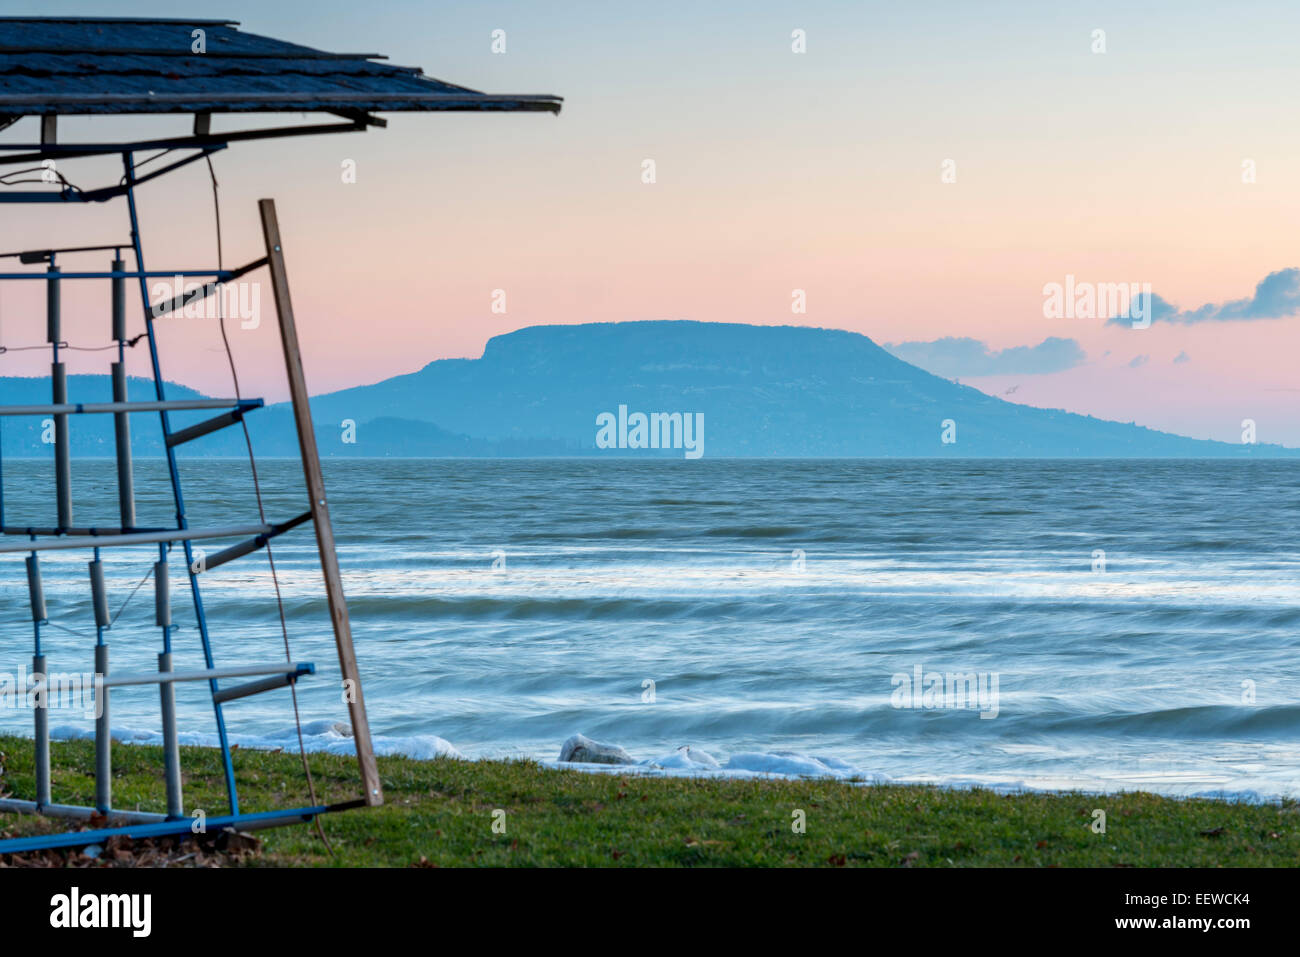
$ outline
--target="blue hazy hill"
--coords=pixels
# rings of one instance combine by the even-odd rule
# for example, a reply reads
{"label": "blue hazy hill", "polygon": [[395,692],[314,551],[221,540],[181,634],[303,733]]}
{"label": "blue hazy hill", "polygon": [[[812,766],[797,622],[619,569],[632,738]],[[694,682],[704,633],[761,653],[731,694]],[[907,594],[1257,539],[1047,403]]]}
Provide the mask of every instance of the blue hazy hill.
{"label": "blue hazy hill", "polygon": [[[383,417],[364,423],[360,430],[366,441],[365,447],[341,443],[341,429],[315,416],[322,455],[375,455],[460,457],[545,456],[563,453],[566,448],[558,443],[519,441],[496,442],[451,432],[429,422]],[[297,456],[297,439],[291,411],[285,403],[249,412],[248,421],[257,454],[269,456]],[[0,453],[9,458],[53,458],[53,446],[43,440],[43,420],[49,416],[0,417]],[[114,457],[116,445],[113,416],[100,414],[72,416],[69,433],[74,457]],[[182,459],[197,456],[244,457],[247,453],[243,431],[237,427],[217,431],[180,448]],[[0,377],[0,405],[39,405],[51,403],[50,379],[35,377]],[[159,416],[155,413],[137,413],[132,416],[132,452],[137,457],[163,456],[164,450]],[[69,402],[110,402],[112,385],[108,375],[74,375],[68,377]],[[157,398],[152,379],[128,378],[128,399],[145,402]],[[172,412],[169,419],[175,431],[219,413],[215,410]],[[170,381],[164,388],[168,399],[204,398],[204,394]]]}
{"label": "blue hazy hill", "polygon": [[[596,449],[597,415],[619,411],[703,414],[705,456],[824,457],[922,456],[999,457],[1232,457],[1300,454],[1276,445],[1241,445],[1193,439],[1133,425],[1011,403],[924,371],[890,354],[864,335],[840,330],[679,321],[651,321],[531,327],[490,339],[481,358],[438,360],[413,373],[312,398],[322,456],[683,455],[675,452]],[[296,441],[288,408],[283,404],[252,413],[249,421],[259,455],[296,455]],[[112,418],[83,415],[72,430],[76,455],[112,455]],[[11,456],[48,455],[36,418],[4,421],[2,451]],[[0,404],[48,402],[48,380],[36,378],[0,378]],[[243,455],[241,431],[226,429],[183,448],[183,455]],[[133,436],[137,455],[162,453],[156,416],[136,415]],[[109,394],[106,376],[72,376],[69,394],[74,401],[104,401]],[[151,382],[131,380],[131,398],[153,398]],[[956,443],[941,442],[945,419],[955,422]],[[198,395],[184,386],[168,385],[169,398]],[[176,415],[175,426],[187,425],[208,413]],[[343,442],[343,423],[355,423],[355,443]]]}
{"label": "blue hazy hill", "polygon": [[[6,457],[52,457],[52,445],[42,442],[43,416],[0,417],[0,449]],[[70,429],[73,454],[77,456],[111,456],[115,454],[113,416],[97,415],[74,416]],[[0,405],[38,405],[51,403],[51,384],[49,378],[33,377],[0,377]],[[158,415],[137,414],[132,417],[132,449],[136,455],[161,455],[163,447]],[[71,402],[107,402],[112,400],[111,382],[107,375],[69,375],[68,380],[68,397]],[[145,401],[157,399],[152,379],[128,378],[128,400]],[[182,385],[170,383],[166,385],[168,399],[203,398],[201,394]],[[175,413],[172,417],[173,428],[183,427],[214,413],[200,412]]]}
{"label": "blue hazy hill", "polygon": [[[446,428],[487,439],[551,440],[594,454],[598,414],[626,405],[631,412],[703,412],[706,456],[1077,456],[1114,457],[1296,455],[1280,446],[1244,446],[1195,439],[1057,410],[1043,410],[1008,402],[926,372],[894,356],[863,335],[842,330],[678,321],[650,321],[530,327],[489,340],[481,359],[436,360],[415,373],[314,398],[313,415],[319,420],[364,422],[384,416],[435,422]],[[942,422],[955,421],[957,442],[941,443]]]}

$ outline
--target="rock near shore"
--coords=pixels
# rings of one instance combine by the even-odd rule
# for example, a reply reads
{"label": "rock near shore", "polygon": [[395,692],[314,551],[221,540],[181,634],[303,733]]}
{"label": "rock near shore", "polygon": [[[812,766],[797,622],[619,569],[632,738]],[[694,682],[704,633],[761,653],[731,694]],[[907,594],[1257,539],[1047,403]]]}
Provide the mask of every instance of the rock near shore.
{"label": "rock near shore", "polygon": [[559,757],[559,762],[617,765],[629,765],[637,763],[622,747],[593,741],[581,734],[575,734],[563,743]]}

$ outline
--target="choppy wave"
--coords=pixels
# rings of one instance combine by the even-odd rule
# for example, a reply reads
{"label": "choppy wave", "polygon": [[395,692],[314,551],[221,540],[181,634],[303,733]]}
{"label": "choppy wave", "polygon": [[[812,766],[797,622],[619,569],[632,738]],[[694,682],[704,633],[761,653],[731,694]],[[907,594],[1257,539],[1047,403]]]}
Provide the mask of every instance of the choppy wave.
{"label": "choppy wave", "polygon": [[[1288,462],[701,462],[685,469],[621,462],[329,461],[327,479],[373,733],[381,753],[525,757],[555,763],[559,743],[576,728],[621,744],[643,762],[637,774],[816,773],[958,785],[1300,797],[1300,543],[1288,524],[1300,505],[1300,487]],[[300,529],[273,542],[295,659],[314,662],[319,672],[297,688],[313,748],[348,754],[335,653],[310,534]],[[283,658],[271,576],[260,554],[202,577],[217,663]],[[43,566],[53,625],[43,633],[46,652],[63,668],[89,665],[93,623],[80,553],[52,553]],[[997,718],[969,708],[894,707],[895,678],[922,672],[997,674]],[[244,474],[201,462],[183,466],[191,524],[229,524],[232,510],[252,508]],[[297,749],[287,694],[271,693],[228,705],[227,722],[240,746]],[[21,555],[0,563],[0,670],[32,654]],[[159,641],[147,588],[135,597],[110,633],[114,667],[151,668]],[[6,489],[6,521],[22,523],[46,504],[47,465],[19,462]],[[156,739],[156,692],[114,693],[112,715],[128,740]],[[301,477],[293,463],[267,462],[261,468],[269,515],[296,515]],[[106,552],[111,605],[117,609],[157,556],[147,549]],[[182,688],[178,703],[187,743],[213,744],[211,703],[201,689]],[[143,468],[137,485],[142,523],[169,522],[169,495]],[[192,615],[175,588],[177,667],[201,661]],[[79,522],[112,525],[115,497],[78,504]],[[86,463],[85,482],[112,488],[112,463]],[[677,752],[683,742],[716,760],[716,769]],[[27,719],[0,711],[0,729],[24,731]],[[67,733],[86,734],[90,725],[68,721]]]}
{"label": "choppy wave", "polygon": [[1048,719],[1044,722],[1049,729],[1086,733],[1129,734],[1156,738],[1163,737],[1193,738],[1288,737],[1300,740],[1300,703],[1261,708],[1224,705],[1204,705],[1143,712],[1125,712],[1065,717],[1056,720]]}

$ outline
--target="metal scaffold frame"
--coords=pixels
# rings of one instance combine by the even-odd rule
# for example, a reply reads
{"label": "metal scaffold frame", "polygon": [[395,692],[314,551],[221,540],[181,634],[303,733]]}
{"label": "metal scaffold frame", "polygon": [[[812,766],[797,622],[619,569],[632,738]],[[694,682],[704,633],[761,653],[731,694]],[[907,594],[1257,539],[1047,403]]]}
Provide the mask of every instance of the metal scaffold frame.
{"label": "metal scaffold frame", "polygon": [[[107,815],[114,828],[0,841],[0,853],[96,843],[116,833],[137,837],[186,834],[192,826],[183,809],[174,688],[179,680],[209,683],[231,813],[208,821],[208,828],[254,828],[311,819],[330,810],[383,803],[317,449],[275,205],[269,198],[258,203],[266,255],[241,267],[227,270],[221,263],[218,220],[218,269],[147,270],[135,195],[140,186],[212,156],[232,143],[383,128],[379,112],[560,113],[563,98],[547,94],[490,94],[443,81],[369,53],[333,53],[242,31],[236,21],[216,19],[2,16],[0,20],[0,132],[27,116],[39,119],[39,143],[0,144],[0,203],[72,205],[126,200],[130,229],[129,243],[30,250],[1,256],[45,271],[0,272],[0,281],[36,280],[46,283],[47,341],[51,349],[51,402],[0,409],[0,425],[11,415],[42,415],[53,420],[57,518],[52,526],[6,525],[0,461],[0,556],[25,551],[34,635],[33,674],[48,674],[40,637],[46,620],[40,553],[52,549],[87,549],[96,632],[95,667],[104,701],[95,729],[96,797],[94,808],[56,804],[51,795],[48,710],[34,709],[35,800],[0,799],[0,810],[31,811],[80,821]],[[251,814],[241,812],[222,705],[287,685],[315,671],[309,662],[217,668],[199,582],[204,573],[269,546],[270,540],[308,522],[314,527],[360,772],[362,797],[339,805],[312,806]],[[219,292],[221,285],[263,268],[269,271],[308,497],[307,511],[274,524],[260,513],[257,523],[191,529],[187,518],[177,461],[177,447],[243,421],[264,403],[259,399],[167,399],[154,322]],[[145,683],[159,686],[167,813],[121,812],[111,806],[110,688]],[[110,628],[101,549],[157,545],[155,621],[163,636],[157,672],[124,676],[110,672],[106,631]],[[61,349],[61,283],[73,280],[108,281],[117,361],[111,366],[112,401],[70,403]],[[75,526],[72,509],[70,422],[82,414],[114,416],[120,521],[114,528]],[[159,414],[176,518],[168,527],[140,526],[135,515],[130,416],[141,412]],[[60,143],[59,116],[192,115],[192,133],[120,142]],[[174,671],[167,552],[181,543],[205,666],[199,671]],[[119,157],[121,181],[89,190],[70,182],[56,164],[91,157]],[[325,113],[331,121],[216,132],[214,115]],[[145,340],[157,397],[151,401],[129,401],[124,350]],[[151,305],[147,279],[179,277],[205,280],[201,286]],[[138,281],[146,331],[127,339],[126,282]],[[110,250],[114,255],[108,271],[62,271],[62,259]],[[194,541],[237,539],[196,567]],[[211,408],[214,417],[173,430],[170,413]],[[13,177],[36,172],[47,187],[15,190]],[[121,255],[126,248],[135,262],[129,270]],[[49,689],[38,684],[38,702]],[[231,678],[252,680],[223,686]]]}
{"label": "metal scaffold frame", "polygon": [[[277,215],[273,199],[258,202],[267,255],[239,269],[146,270],[135,190],[145,179],[136,175],[135,147],[121,148],[123,179],[119,187],[87,194],[26,191],[0,195],[5,202],[45,202],[54,194],[71,203],[126,198],[134,269],[121,260],[121,247],[80,247],[9,254],[27,264],[45,262],[45,272],[0,272],[0,281],[36,280],[46,283],[46,338],[51,350],[51,404],[0,407],[0,417],[40,415],[53,418],[57,522],[45,527],[9,525],[4,510],[3,465],[0,461],[0,528],[11,541],[0,540],[0,555],[25,552],[34,637],[32,662],[36,791],[31,800],[0,798],[0,811],[28,812],[81,821],[102,817],[112,826],[92,830],[0,840],[0,853],[89,845],[119,834],[136,838],[188,834],[193,823],[184,808],[174,683],[206,681],[210,689],[230,814],[208,820],[207,827],[252,829],[308,820],[327,812],[383,802],[383,795],[373,751],[309,404]],[[273,538],[308,522],[314,526],[363,790],[359,800],[249,814],[241,811],[223,705],[291,684],[315,671],[313,664],[293,662],[218,668],[199,579],[219,566],[262,549]],[[155,327],[157,320],[219,290],[220,284],[262,268],[269,270],[308,499],[308,510],[284,521],[192,529],[187,518],[177,455],[178,445],[237,423],[264,403],[259,399],[168,400]],[[48,661],[40,642],[47,617],[39,554],[54,549],[88,549],[93,555],[89,568],[95,623],[95,807],[56,804],[51,791]],[[159,687],[166,798],[165,814],[118,811],[112,807],[111,688],[152,683]],[[156,622],[163,637],[157,672],[122,676],[111,671],[106,631],[110,628],[101,549],[157,545],[159,558],[154,567]],[[111,364],[112,400],[98,403],[69,403],[66,366],[62,360],[61,283],[73,280],[102,280],[110,283],[112,327],[118,360]],[[71,481],[70,418],[103,413],[114,416],[120,527],[80,528],[74,526]],[[130,415],[158,413],[176,518],[173,527],[139,527],[135,512]],[[187,672],[173,671],[171,604],[167,556],[177,542],[183,553],[205,669]],[[128,348],[125,282],[138,280],[149,360],[157,399],[151,401],[128,401],[124,351]],[[179,276],[212,280],[184,297],[151,304],[147,279]],[[112,248],[114,258],[108,271],[61,271],[57,258]],[[183,429],[173,429],[169,413],[197,409],[218,410],[217,416]],[[243,539],[196,563],[194,541]],[[191,159],[204,157],[225,144],[204,144]],[[4,145],[0,151],[26,151],[33,147]],[[232,677],[253,679],[234,685],[221,684]]]}

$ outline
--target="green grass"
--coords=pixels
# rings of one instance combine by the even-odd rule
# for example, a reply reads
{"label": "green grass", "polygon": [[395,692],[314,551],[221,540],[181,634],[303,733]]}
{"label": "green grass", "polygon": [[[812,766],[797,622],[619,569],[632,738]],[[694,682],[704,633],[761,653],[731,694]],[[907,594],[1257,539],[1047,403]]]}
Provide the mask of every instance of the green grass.
{"label": "green grass", "polygon": [[[409,866],[424,863],[442,866],[1292,866],[1300,864],[1300,807],[1293,803],[1259,806],[1131,793],[1102,797],[1071,793],[1002,795],[983,790],[948,790],[917,786],[865,786],[833,781],[775,781],[663,778],[550,770],[531,762],[379,759],[387,804],[326,816],[321,820],[336,855],[329,857],[310,825],[264,831],[262,853],[246,862],[253,866]],[[238,750],[234,756],[245,811],[309,804],[299,755]],[[114,748],[114,806],[158,811],[162,802],[161,755],[157,748],[119,745]],[[93,803],[93,745],[79,741],[53,744],[54,799],[62,803]],[[225,813],[223,776],[216,751],[187,747],[183,752],[187,809],[203,808],[209,816]],[[322,803],[350,800],[359,794],[354,760],[316,753],[309,758]],[[0,791],[30,798],[34,788],[30,741],[0,736]],[[2,815],[0,830],[11,836],[62,827],[32,816]],[[1094,808],[1106,811],[1106,834],[1092,831]],[[794,811],[806,814],[806,833],[793,833]],[[504,811],[505,834],[493,832],[494,811]]]}

